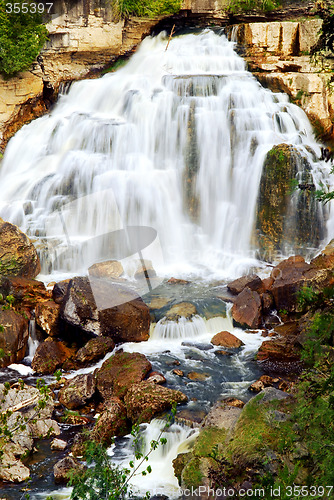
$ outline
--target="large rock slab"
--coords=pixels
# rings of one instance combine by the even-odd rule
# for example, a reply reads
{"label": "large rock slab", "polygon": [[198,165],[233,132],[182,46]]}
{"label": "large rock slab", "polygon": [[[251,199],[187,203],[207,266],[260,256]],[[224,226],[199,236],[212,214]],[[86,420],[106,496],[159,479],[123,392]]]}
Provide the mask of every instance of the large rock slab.
{"label": "large rock slab", "polygon": [[104,362],[102,366],[96,373],[97,388],[99,392],[104,399],[108,399],[113,396],[117,396],[123,398],[130,387],[134,384],[142,381],[152,368],[151,364],[143,354],[135,353],[117,352],[116,354]]}
{"label": "large rock slab", "polygon": [[95,362],[104,357],[107,353],[112,351],[114,349],[115,345],[114,341],[108,337],[97,337],[88,341],[83,347],[79,349],[74,360],[77,365],[82,366],[86,366]]}
{"label": "large rock slab", "polygon": [[49,339],[39,344],[36,351],[31,365],[34,371],[38,373],[45,374],[53,374],[57,369],[61,367],[66,360],[74,356],[74,349],[68,348],[63,342]]}
{"label": "large rock slab", "polygon": [[126,394],[124,400],[128,418],[134,423],[150,422],[154,416],[172,407],[173,403],[184,403],[188,400],[187,396],[180,391],[171,389],[147,381],[143,381],[132,385]]}
{"label": "large rock slab", "polygon": [[28,328],[28,321],[20,315],[11,310],[0,310],[0,347],[3,351],[4,356],[0,358],[0,366],[3,367],[10,365],[12,363],[19,363],[24,358],[26,350],[29,335]]}
{"label": "large rock slab", "polygon": [[106,280],[100,280],[94,279],[94,290],[92,290],[90,280],[85,277],[76,277],[71,280],[61,306],[61,316],[67,323],[88,333],[111,337],[115,342],[142,341],[149,339],[150,315],[149,308],[135,292],[122,285]]}
{"label": "large rock slab", "polygon": [[239,294],[234,302],[232,309],[232,315],[234,320],[241,325],[249,327],[255,329],[259,327],[261,323],[261,317],[262,307],[260,295],[255,291],[253,291],[246,287],[243,291]]}
{"label": "large rock slab", "polygon": [[0,218],[0,274],[7,276],[21,276],[31,278],[37,277],[41,269],[40,263],[37,252],[34,246],[27,236],[16,226],[7,222]]}
{"label": "large rock slab", "polygon": [[95,393],[96,385],[94,376],[90,373],[91,374],[85,374],[79,375],[68,381],[64,387],[60,389],[58,396],[59,402],[69,409],[72,410],[82,407],[92,398]]}

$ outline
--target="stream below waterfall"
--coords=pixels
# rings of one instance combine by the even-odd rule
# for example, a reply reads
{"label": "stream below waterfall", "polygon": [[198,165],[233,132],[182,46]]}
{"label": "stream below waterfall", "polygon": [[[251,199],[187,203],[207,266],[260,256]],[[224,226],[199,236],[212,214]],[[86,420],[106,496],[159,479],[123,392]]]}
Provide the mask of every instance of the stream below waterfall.
{"label": "stream below waterfall", "polygon": [[[173,37],[167,49],[166,34],[146,38],[126,66],[99,79],[73,83],[67,95],[62,95],[51,113],[23,127],[8,144],[0,171],[0,217],[18,225],[33,241],[40,255],[42,271],[38,278],[48,283],[79,275],[87,275],[90,265],[112,259],[121,260],[129,285],[133,284],[138,260],[150,260],[157,275],[140,294],[148,304],[155,298],[167,298],[171,303],[192,302],[198,313],[189,319],[166,320],[163,308],[157,313],[148,342],[122,344],[123,351],[145,353],[154,369],[164,374],[168,387],[182,390],[189,398],[186,409],[192,414],[206,414],[217,399],[232,395],[245,401],[251,398],[247,388],[261,373],[253,358],[263,339],[260,331],[248,332],[234,327],[228,305],[218,297],[225,282],[253,270],[264,273],[267,265],[259,259],[255,240],[256,208],[264,159],[272,146],[283,143],[293,145],[308,162],[315,188],[324,183],[333,184],[327,164],[318,160],[321,151],[305,113],[284,95],[264,89],[251,74],[224,34],[208,30]],[[178,486],[170,463],[197,431],[179,422],[169,429],[166,446],[151,456],[152,475],[134,481],[140,493],[157,491],[173,498],[178,497]],[[49,443],[43,442],[37,455],[30,458],[32,477],[29,493],[32,500],[44,499],[50,494],[56,499],[69,498],[70,489],[53,485],[52,466],[63,454],[50,452]],[[244,342],[244,346],[230,356],[223,355],[210,341],[214,334],[223,330],[231,332]],[[32,332],[26,365],[14,365],[0,372],[0,381],[13,380],[21,374],[28,384],[36,379],[28,365],[36,342]],[[109,451],[118,464],[128,464],[131,438],[121,438]],[[325,228],[322,244],[334,236],[334,212],[318,205],[318,216]],[[22,485],[3,485],[0,496],[11,500],[24,494]],[[142,426],[148,444],[159,432],[159,421]],[[169,285],[166,280],[171,277],[189,280],[190,284]],[[296,252],[287,242],[281,249],[281,256]],[[305,242],[304,255],[313,255],[318,250]],[[65,438],[73,437],[73,428],[62,425]],[[186,376],[193,371],[202,375],[202,380],[191,380]],[[76,372],[70,376],[93,370],[102,363]],[[182,378],[172,371],[177,367],[186,375]]]}

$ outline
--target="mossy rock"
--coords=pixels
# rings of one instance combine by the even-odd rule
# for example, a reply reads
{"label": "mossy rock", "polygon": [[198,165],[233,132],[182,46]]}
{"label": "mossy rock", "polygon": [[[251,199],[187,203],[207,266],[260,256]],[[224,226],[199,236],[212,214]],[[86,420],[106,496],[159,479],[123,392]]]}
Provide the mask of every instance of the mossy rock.
{"label": "mossy rock", "polygon": [[192,451],[195,456],[202,457],[207,457],[219,455],[222,456],[223,446],[225,442],[227,434],[225,429],[220,429],[216,427],[207,427],[202,430],[195,443]]}
{"label": "mossy rock", "polygon": [[210,484],[210,480],[208,479],[210,471],[218,469],[218,464],[213,458],[209,457],[193,457],[186,465],[182,472],[181,479],[181,486],[184,488],[197,488],[203,485]]}
{"label": "mossy rock", "polygon": [[257,219],[256,226],[258,245],[264,258],[273,258],[278,251],[287,252],[292,249],[298,249],[298,253],[303,254],[303,248],[310,247],[317,247],[324,235],[324,231],[319,204],[314,197],[314,188],[310,165],[306,157],[304,157],[296,147],[286,144],[280,144],[273,147],[267,154],[264,162],[257,205]]}

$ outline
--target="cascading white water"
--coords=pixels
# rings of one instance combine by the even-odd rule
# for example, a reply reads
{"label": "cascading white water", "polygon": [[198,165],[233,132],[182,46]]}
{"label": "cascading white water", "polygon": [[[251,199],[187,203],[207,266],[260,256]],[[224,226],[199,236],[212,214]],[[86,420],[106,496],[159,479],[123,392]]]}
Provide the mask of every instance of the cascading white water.
{"label": "cascading white water", "polygon": [[[207,31],[173,38],[166,52],[166,39],[164,35],[146,39],[125,67],[100,79],[74,83],[67,95],[63,95],[50,115],[41,118],[22,128],[9,143],[2,164],[0,177],[2,189],[0,213],[3,218],[17,224],[32,237],[37,237],[44,273],[59,271],[81,272],[94,262],[106,258],[101,252],[102,241],[93,238],[128,225],[149,226],[157,230],[164,256],[165,267],[154,262],[159,273],[210,275],[209,270],[229,277],[240,275],[250,264],[251,237],[254,226],[255,209],[264,156],[272,146],[283,142],[295,145],[312,165],[312,174],[316,185],[327,175],[324,162],[314,161],[312,150],[319,156],[319,146],[315,143],[310,125],[303,110],[288,102],[287,96],[266,91],[245,68],[245,63],[233,50],[234,45],[223,36]],[[92,241],[82,263],[82,241]]]}
{"label": "cascading white water", "polygon": [[[198,434],[198,430],[191,429],[185,425],[175,423],[161,435],[161,431],[165,428],[166,422],[158,419],[153,419],[150,424],[143,424],[139,436],[141,445],[139,450],[144,456],[150,452],[152,440],[159,442],[159,446],[150,454],[149,461],[153,472],[142,477],[141,472],[147,468],[147,461],[144,462],[130,482],[134,492],[140,495],[150,492],[150,496],[159,495],[167,495],[171,498],[177,498],[180,493],[178,482],[175,476],[172,461],[180,453],[187,452],[189,447],[194,441]],[[113,446],[109,450],[113,462],[121,467],[128,467],[129,462],[134,459],[134,446],[133,437],[129,435],[127,445],[120,450]],[[160,445],[160,437],[166,438],[166,444]],[[135,468],[142,461],[140,460],[134,462]]]}

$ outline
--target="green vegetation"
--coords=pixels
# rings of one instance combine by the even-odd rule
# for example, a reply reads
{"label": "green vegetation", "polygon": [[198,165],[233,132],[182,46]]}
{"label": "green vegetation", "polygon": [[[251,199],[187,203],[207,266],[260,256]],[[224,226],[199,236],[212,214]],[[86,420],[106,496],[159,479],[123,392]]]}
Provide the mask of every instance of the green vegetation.
{"label": "green vegetation", "polygon": [[271,11],[281,6],[282,2],[281,0],[230,0],[229,5],[229,10],[232,14],[242,11]]}
{"label": "green vegetation", "polygon": [[[15,2],[8,0],[0,0],[0,72],[5,76],[11,76],[20,71],[27,69],[31,64],[39,53],[47,38],[47,31],[42,22],[41,14],[30,12],[34,10],[29,7],[32,2],[23,0],[15,0]],[[16,7],[16,12],[14,12],[14,4]],[[9,5],[13,8],[8,7]]]}
{"label": "green vegetation", "polygon": [[320,37],[316,45],[312,48],[311,53],[313,55],[323,50],[328,50],[334,52],[334,5],[333,0],[324,0],[316,2],[316,12],[323,21],[322,27],[320,33]]}
{"label": "green vegetation", "polygon": [[153,17],[165,15],[170,15],[176,13],[180,10],[181,6],[181,0],[115,0],[114,8],[123,16],[127,16],[132,15],[140,17]]}

